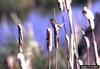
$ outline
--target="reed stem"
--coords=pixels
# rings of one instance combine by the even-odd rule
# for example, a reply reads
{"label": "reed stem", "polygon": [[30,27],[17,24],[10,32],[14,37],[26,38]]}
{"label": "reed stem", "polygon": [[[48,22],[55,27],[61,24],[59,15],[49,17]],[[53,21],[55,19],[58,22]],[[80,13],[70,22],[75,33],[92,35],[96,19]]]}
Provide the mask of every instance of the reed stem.
{"label": "reed stem", "polygon": [[51,52],[49,52],[49,69],[51,69]]}
{"label": "reed stem", "polygon": [[58,69],[57,66],[58,61],[57,56],[57,49],[55,49],[55,69]]}

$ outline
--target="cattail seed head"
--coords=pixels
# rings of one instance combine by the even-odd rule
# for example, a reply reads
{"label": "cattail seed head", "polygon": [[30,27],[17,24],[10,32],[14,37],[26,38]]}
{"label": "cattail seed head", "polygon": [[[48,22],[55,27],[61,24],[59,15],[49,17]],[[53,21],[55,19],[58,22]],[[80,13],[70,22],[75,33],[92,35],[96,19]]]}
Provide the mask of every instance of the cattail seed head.
{"label": "cattail seed head", "polygon": [[22,48],[23,44],[22,46],[23,36],[23,32],[21,24],[18,24],[18,33],[19,37],[18,35],[19,41],[18,40],[19,44],[19,48],[20,52],[22,52]]}
{"label": "cattail seed head", "polygon": [[88,19],[94,19],[94,16],[92,12],[86,7],[85,6],[82,12],[84,16]]}
{"label": "cattail seed head", "polygon": [[88,19],[92,30],[93,29],[95,28],[94,20],[94,16],[92,12],[86,7],[85,6],[82,12],[84,16]]}
{"label": "cattail seed head", "polygon": [[47,31],[47,40],[46,38],[47,42],[47,48],[50,53],[52,50],[52,32],[51,28],[48,28]]}

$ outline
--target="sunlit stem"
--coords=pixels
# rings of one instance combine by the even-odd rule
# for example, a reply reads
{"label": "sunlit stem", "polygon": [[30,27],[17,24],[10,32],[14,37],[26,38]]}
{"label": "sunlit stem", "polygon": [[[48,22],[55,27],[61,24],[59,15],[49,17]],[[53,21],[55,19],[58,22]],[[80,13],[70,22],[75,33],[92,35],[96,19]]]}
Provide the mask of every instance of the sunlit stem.
{"label": "sunlit stem", "polygon": [[70,29],[70,35],[71,33],[70,40],[71,38],[70,43],[70,52],[69,50],[70,58],[69,58],[71,69],[74,69],[74,54],[75,52],[74,51],[76,43],[75,42],[75,36],[74,31],[75,33],[74,28],[73,19],[72,15],[72,11],[71,6],[72,0],[64,0],[66,1],[65,4],[65,10],[68,16]]}
{"label": "sunlit stem", "polygon": [[88,63],[87,63],[89,66],[89,54],[90,42],[88,37],[86,36],[84,31],[83,28],[81,30],[84,38],[86,42],[87,50],[87,55],[88,61],[87,59]]}
{"label": "sunlit stem", "polygon": [[95,59],[95,62],[98,66],[99,64],[98,56],[99,58],[98,54],[97,45],[94,32],[95,27],[94,20],[94,16],[92,12],[86,7],[84,7],[83,11],[83,15],[87,18],[89,23],[92,30],[93,43],[94,51],[94,53],[95,57],[94,55]]}
{"label": "sunlit stem", "polygon": [[93,45],[94,48],[95,60],[96,65],[100,65],[99,64],[98,56],[99,58],[98,54],[97,43],[96,42],[94,30],[95,26],[94,23],[94,19],[91,19],[91,18],[87,20],[89,21],[92,31],[93,43],[94,47]]}
{"label": "sunlit stem", "polygon": [[97,65],[99,65],[100,61],[99,63],[98,56],[99,58],[98,54],[97,43],[96,43],[94,31],[92,30],[93,41],[94,47],[95,59],[96,66]]}

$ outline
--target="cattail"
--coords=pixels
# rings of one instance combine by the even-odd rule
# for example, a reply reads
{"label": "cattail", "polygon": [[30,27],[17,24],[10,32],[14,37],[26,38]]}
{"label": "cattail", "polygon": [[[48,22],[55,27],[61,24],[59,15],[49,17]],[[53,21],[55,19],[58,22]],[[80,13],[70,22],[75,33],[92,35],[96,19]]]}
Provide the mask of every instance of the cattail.
{"label": "cattail", "polygon": [[74,29],[73,22],[72,11],[71,6],[72,0],[65,0],[65,10],[68,16],[69,21],[70,31],[72,34],[74,31],[74,30],[73,27]]}
{"label": "cattail", "polygon": [[83,12],[82,12],[84,16],[88,19],[92,30],[93,29],[95,28],[94,20],[94,16],[92,12],[86,7],[84,7]]}
{"label": "cattail", "polygon": [[[74,56],[75,50],[73,49],[76,49],[75,44],[76,46],[75,40],[75,36],[74,25],[73,21],[72,12],[71,6],[72,0],[65,0],[65,10],[68,16],[70,29],[70,45],[71,45],[69,49],[70,49],[69,52],[70,57],[69,60],[71,69],[74,69]],[[78,57],[77,56],[77,58],[78,58]]]}
{"label": "cattail", "polygon": [[[62,21],[63,21],[63,23],[65,23],[64,16],[63,16],[63,12],[65,10],[67,14],[67,11],[70,12],[68,11],[69,10],[69,8],[66,8],[66,3],[65,0],[58,0],[58,4],[61,12]],[[70,55],[69,52],[70,50],[69,50],[70,46],[69,45],[70,45],[70,39],[69,36],[67,35],[66,28],[65,24],[64,24],[64,31],[65,31],[65,42],[67,42],[68,43],[68,48],[67,49],[68,54],[67,54],[68,56],[67,57],[69,59],[69,55]],[[69,4],[67,4],[68,6],[67,7],[69,7]],[[68,65],[68,69],[69,69],[69,65],[67,64]],[[71,29],[71,26],[70,26],[70,29]],[[70,22],[72,22],[71,20]],[[71,9],[71,7],[70,8]],[[71,0],[70,0],[71,1]],[[71,2],[70,2],[71,3]],[[67,10],[66,9],[67,9]],[[71,23],[72,24],[72,23]],[[71,61],[70,62],[71,62]]]}
{"label": "cattail", "polygon": [[98,59],[99,59],[97,47],[97,45],[94,32],[95,25],[94,22],[94,16],[92,12],[88,9],[85,7],[84,6],[83,13],[83,14],[88,20],[92,30],[92,35],[93,39],[94,51],[95,57],[94,55],[95,59],[95,62],[98,66],[100,64]]}
{"label": "cattail", "polygon": [[52,45],[52,32],[51,28],[48,28],[47,31],[47,40],[46,38],[47,42],[47,48],[49,52],[49,69],[51,69],[51,57]]}
{"label": "cattail", "polygon": [[22,52],[24,51],[22,49],[23,45],[22,43],[23,39],[23,33],[21,24],[18,24],[18,32],[19,38],[18,36],[19,40],[18,43],[19,41],[19,46],[18,44],[19,48],[18,46],[19,52],[17,55],[18,60],[19,58],[19,64],[21,69],[27,69],[26,62],[25,63],[25,58]]}
{"label": "cattail", "polygon": [[51,28],[48,28],[47,31],[47,48],[50,53],[52,50],[52,32]]}
{"label": "cattail", "polygon": [[19,38],[18,36],[19,40],[19,45],[22,47],[23,36],[22,32],[23,33],[21,24],[18,24],[18,30]]}
{"label": "cattail", "polygon": [[19,38],[18,36],[19,40],[18,38],[19,42],[18,40],[19,44],[19,51],[22,52],[23,43],[22,45],[23,38],[23,34],[21,33],[23,33],[21,24],[18,24],[18,32],[19,36],[18,34]]}

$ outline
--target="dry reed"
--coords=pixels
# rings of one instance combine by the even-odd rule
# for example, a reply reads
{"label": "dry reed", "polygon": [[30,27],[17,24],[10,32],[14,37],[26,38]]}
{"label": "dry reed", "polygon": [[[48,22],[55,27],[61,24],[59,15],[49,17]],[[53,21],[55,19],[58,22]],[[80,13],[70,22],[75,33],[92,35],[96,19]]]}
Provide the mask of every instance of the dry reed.
{"label": "dry reed", "polygon": [[97,47],[97,45],[94,32],[95,27],[94,20],[94,16],[92,12],[86,7],[84,7],[83,11],[83,15],[87,18],[89,23],[92,30],[93,43],[94,47],[93,45],[94,49],[94,53],[95,55],[94,58],[95,56],[95,61],[96,65],[99,65],[100,64],[99,59]]}
{"label": "dry reed", "polygon": [[52,45],[52,32],[51,28],[48,28],[47,31],[47,40],[46,38],[47,44],[47,48],[49,52],[49,69],[51,69],[51,57]]}
{"label": "dry reed", "polygon": [[19,48],[19,53],[17,55],[17,59],[19,60],[19,64],[21,69],[27,69],[27,66],[25,61],[25,57],[23,53],[22,54],[23,50],[22,51],[23,43],[23,34],[21,33],[23,33],[21,24],[18,24],[18,32],[19,38],[18,36],[19,40],[18,43],[19,41],[18,50]]}

